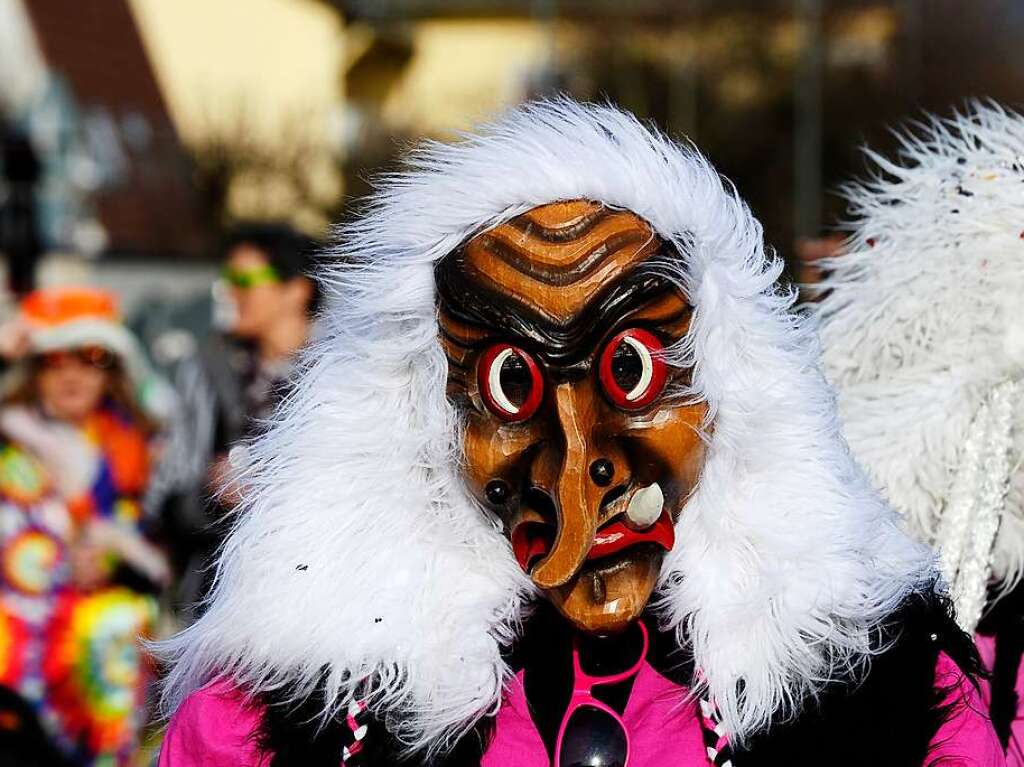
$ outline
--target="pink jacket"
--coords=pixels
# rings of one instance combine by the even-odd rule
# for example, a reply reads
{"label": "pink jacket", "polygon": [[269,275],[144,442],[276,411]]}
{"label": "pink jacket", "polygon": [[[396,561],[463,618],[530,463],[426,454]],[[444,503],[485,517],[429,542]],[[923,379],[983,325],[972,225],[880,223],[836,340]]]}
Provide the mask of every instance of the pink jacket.
{"label": "pink jacket", "polygon": [[[1024,707],[1018,705],[1017,714],[1010,727],[1010,736],[1006,756],[1007,767],[1024,767]],[[983,665],[987,670],[993,670],[995,659],[995,637],[991,636],[976,635],[976,642]],[[1016,685],[1017,701],[1024,701],[1024,665],[1018,672]],[[983,680],[982,685],[982,696],[987,705],[990,701],[989,696],[990,692],[988,683]]]}
{"label": "pink jacket", "polygon": [[[191,695],[181,706],[167,730],[158,767],[266,767],[270,760],[258,751],[253,736],[260,723],[260,710],[226,680],[216,680]],[[709,763],[694,702],[679,706],[682,690],[645,664],[638,675],[623,717],[631,736],[631,766],[707,767]],[[958,691],[963,703],[937,733],[931,758],[945,767],[1001,767],[1006,764],[999,741],[988,719],[982,697],[947,656],[941,654],[936,674],[936,686],[949,687],[959,680]],[[495,736],[482,762],[482,767],[550,767],[545,748],[529,716],[520,677],[511,683],[504,707],[499,711]]]}

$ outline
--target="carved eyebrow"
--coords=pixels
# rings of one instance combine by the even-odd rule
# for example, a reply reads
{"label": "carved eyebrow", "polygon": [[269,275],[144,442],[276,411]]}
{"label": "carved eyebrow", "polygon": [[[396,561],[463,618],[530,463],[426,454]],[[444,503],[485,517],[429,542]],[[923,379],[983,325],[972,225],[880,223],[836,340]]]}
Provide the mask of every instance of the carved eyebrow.
{"label": "carved eyebrow", "polygon": [[528,212],[508,221],[507,225],[524,234],[548,243],[564,243],[584,237],[605,219],[619,213],[599,203],[589,210],[582,212],[577,216],[554,225],[547,225],[533,219]]}
{"label": "carved eyebrow", "polygon": [[[627,313],[635,313],[677,291],[677,287],[664,276],[641,267],[603,290],[569,323],[559,323],[535,309],[469,277],[458,262],[454,252],[439,264],[436,273],[439,307],[442,312],[461,323],[491,334],[522,339],[523,345],[533,349],[552,367],[572,368],[585,363],[602,337]],[[456,334],[444,332],[445,344],[467,347],[467,341]],[[661,322],[671,323],[689,314],[691,308],[687,306],[671,316],[657,319]]]}
{"label": "carved eyebrow", "polygon": [[555,266],[531,261],[529,252],[519,248],[517,244],[508,241],[505,236],[496,232],[480,235],[479,247],[485,252],[532,279],[550,286],[564,287],[584,279],[597,269],[615,253],[631,245],[642,247],[644,243],[653,241],[653,234],[640,228],[619,232],[583,251],[570,263]]}

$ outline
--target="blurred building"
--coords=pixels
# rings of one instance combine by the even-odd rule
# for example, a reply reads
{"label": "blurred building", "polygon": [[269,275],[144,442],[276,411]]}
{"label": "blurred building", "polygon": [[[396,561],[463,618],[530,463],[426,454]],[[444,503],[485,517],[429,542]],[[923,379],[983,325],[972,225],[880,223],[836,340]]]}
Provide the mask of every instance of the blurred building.
{"label": "blurred building", "polygon": [[[860,145],[893,149],[888,127],[925,109],[944,113],[967,97],[995,97],[1012,106],[1024,102],[1024,6],[1016,0],[511,0],[89,0],[0,0],[0,105],[10,121],[30,129],[44,168],[39,197],[47,242],[86,251],[132,253],[177,264],[180,253],[213,253],[216,235],[239,218],[283,219],[319,235],[347,213],[347,203],[368,191],[370,177],[392,165],[401,150],[422,136],[446,138],[525,98],[557,92],[618,103],[673,134],[691,138],[739,188],[765,225],[766,240],[788,256],[797,236],[821,234],[844,214],[832,190],[863,170]],[[146,284],[144,268],[130,284]]]}
{"label": "blurred building", "polygon": [[614,101],[674,134],[692,138],[741,191],[765,225],[767,241],[788,256],[796,237],[820,235],[844,217],[836,187],[864,170],[860,149],[867,142],[887,152],[895,148],[888,128],[928,110],[946,114],[967,98],[996,98],[1013,106],[1024,102],[1024,5],[1014,0],[667,0],[320,0],[343,16],[350,53],[344,81],[347,96],[346,191],[357,193],[366,189],[363,179],[394,157],[393,139],[450,133],[524,97],[563,91],[579,98]]}
{"label": "blurred building", "polygon": [[133,18],[124,0],[93,0],[68,3],[61,0],[0,0],[0,114],[11,130],[28,139],[40,163],[40,175],[36,188],[39,229],[45,251],[172,258],[197,257],[203,248],[201,210],[191,179],[191,166],[169,114]]}
{"label": "blurred building", "polygon": [[344,58],[347,40],[342,20],[331,8],[311,0],[127,0],[138,23],[178,131],[192,152],[197,192],[201,195],[212,231],[240,218],[283,219],[315,233],[322,233],[341,201],[341,126],[345,112]]}

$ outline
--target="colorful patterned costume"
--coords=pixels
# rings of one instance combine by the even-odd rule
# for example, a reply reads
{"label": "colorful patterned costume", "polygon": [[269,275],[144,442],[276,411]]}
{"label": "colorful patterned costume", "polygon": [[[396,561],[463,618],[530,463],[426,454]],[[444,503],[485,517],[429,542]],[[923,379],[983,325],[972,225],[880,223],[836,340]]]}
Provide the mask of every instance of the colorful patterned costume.
{"label": "colorful patterned costume", "polygon": [[0,682],[38,704],[41,716],[67,748],[92,765],[126,765],[133,749],[145,680],[144,665],[137,640],[154,622],[155,600],[121,586],[106,586],[88,593],[76,589],[69,581],[68,547],[87,521],[103,520],[134,534],[140,518],[135,498],[144,485],[147,467],[145,438],[135,427],[110,412],[99,412],[79,435],[83,443],[94,446],[95,474],[90,493],[63,502],[42,463],[25,448],[8,440],[0,450],[0,627]]}
{"label": "colorful patterned costume", "polygon": [[[36,404],[9,404],[0,409],[0,684],[16,692],[35,707],[44,727],[77,764],[107,767],[130,764],[142,715],[147,671],[138,640],[151,629],[157,608],[154,598],[142,592],[164,580],[162,556],[141,536],[139,499],[150,475],[148,435],[123,409],[108,401],[78,425],[47,417]],[[23,315],[31,327],[31,352],[37,354],[96,345],[115,354],[142,403],[142,364],[134,354],[134,340],[118,320],[114,298],[98,290],[68,289],[36,292],[22,304]],[[85,543],[99,555],[100,585],[83,590],[72,582],[73,553]],[[27,366],[16,366],[10,379],[23,379]]]}

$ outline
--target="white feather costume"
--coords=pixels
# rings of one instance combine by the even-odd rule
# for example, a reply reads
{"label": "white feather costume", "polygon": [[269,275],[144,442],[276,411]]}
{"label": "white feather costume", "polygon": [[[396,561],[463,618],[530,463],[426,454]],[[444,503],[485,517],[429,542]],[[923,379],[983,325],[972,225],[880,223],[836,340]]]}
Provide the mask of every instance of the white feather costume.
{"label": "white feather costume", "polygon": [[533,591],[497,526],[470,500],[460,481],[458,419],[445,397],[446,361],[438,342],[433,266],[469,237],[544,203],[583,197],[634,211],[683,254],[668,270],[695,305],[691,331],[676,356],[695,363],[694,388],[710,405],[711,437],[702,479],[677,521],[677,547],[666,557],[657,605],[664,622],[688,642],[726,725],[736,740],[790,714],[831,679],[844,678],[871,653],[879,625],[912,593],[928,589],[935,568],[929,551],[899,530],[897,518],[872,490],[841,439],[832,392],[820,372],[816,337],[791,310],[792,296],[776,289],[781,262],[764,251],[761,227],[735,193],[693,148],[677,145],[617,109],[559,101],[522,106],[453,145],[431,144],[411,155],[406,171],[385,179],[360,220],[338,232],[337,252],[349,262],[322,275],[329,297],[318,340],[304,353],[304,372],[267,433],[251,447],[243,478],[250,489],[221,557],[209,609],[197,623],[162,648],[173,664],[165,694],[169,709],[212,674],[229,674],[251,692],[298,683],[297,696],[313,688],[325,668],[328,704],[336,712],[355,695],[369,694],[370,705],[410,748],[437,748],[499,705],[507,673],[500,650],[515,638]]}
{"label": "white feather costume", "polygon": [[1024,369],[1024,117],[994,105],[974,104],[949,120],[931,119],[916,132],[901,135],[902,150],[898,163],[868,152],[878,170],[873,180],[846,188],[855,223],[843,255],[825,264],[831,275],[819,286],[828,293],[818,307],[827,374],[839,389],[845,432],[855,454],[919,539],[936,546],[964,628],[972,631],[983,611],[990,576],[1007,588],[1019,581],[1024,565],[1024,475],[1019,470],[1024,448],[1022,376]]}

